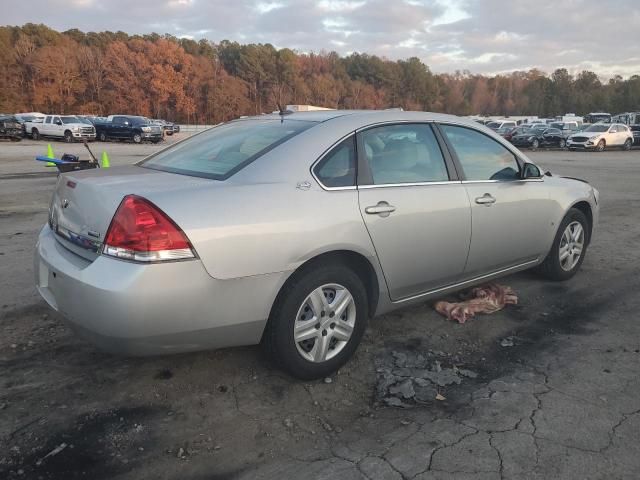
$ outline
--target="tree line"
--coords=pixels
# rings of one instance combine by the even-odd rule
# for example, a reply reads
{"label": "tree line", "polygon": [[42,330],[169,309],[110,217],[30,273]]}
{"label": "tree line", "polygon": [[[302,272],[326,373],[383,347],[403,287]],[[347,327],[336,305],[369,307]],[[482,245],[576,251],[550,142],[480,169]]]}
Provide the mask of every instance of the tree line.
{"label": "tree line", "polygon": [[69,114],[95,114],[126,113],[190,123],[212,124],[238,117],[274,111],[278,105],[309,104],[333,108],[374,109],[401,107],[407,110],[435,111],[460,115],[535,115],[546,117],[567,113],[640,111],[640,74],[627,79],[617,76],[603,82],[595,72],[585,71],[572,75],[562,67],[549,75],[537,69],[490,76],[462,72],[435,74],[417,57],[394,61],[363,53],[354,53],[343,57],[334,52],[302,53],[286,48],[278,49],[269,44],[241,44],[226,40],[216,43],[156,34],[132,35],[122,32],[83,32],[77,29],[58,32],[44,25],[26,24],[22,26],[0,26],[0,112],[42,111]]}

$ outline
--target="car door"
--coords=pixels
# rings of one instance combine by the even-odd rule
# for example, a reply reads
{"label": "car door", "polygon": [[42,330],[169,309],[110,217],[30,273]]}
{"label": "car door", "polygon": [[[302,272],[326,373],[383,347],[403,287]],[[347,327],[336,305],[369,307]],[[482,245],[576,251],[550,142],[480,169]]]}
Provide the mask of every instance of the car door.
{"label": "car door", "polygon": [[535,261],[547,253],[543,250],[548,247],[548,240],[555,230],[549,212],[553,211],[545,178],[520,180],[520,172],[522,161],[518,161],[515,153],[497,140],[471,127],[440,123],[440,128],[463,179],[471,203],[472,221],[472,236],[469,255],[463,278],[468,279]]}
{"label": "car door", "polygon": [[471,233],[471,218],[469,201],[464,187],[458,178],[450,158],[442,150],[431,125],[427,123],[404,123],[378,126],[357,133],[359,162],[358,177],[359,203],[362,215],[378,256],[392,300],[402,299],[457,282],[463,273],[468,253]]}
{"label": "car door", "polygon": [[53,119],[51,126],[51,131],[50,135],[58,137],[60,137],[63,135],[63,131],[64,127],[62,124],[61,118],[58,116],[54,116]]}
{"label": "car door", "polygon": [[50,135],[51,129],[51,125],[53,117],[51,116],[46,116],[41,124],[37,124],[33,123],[32,125],[39,131],[40,135]]}
{"label": "car door", "polygon": [[543,135],[543,142],[545,145],[556,146],[560,143],[562,136],[561,130],[554,128],[552,128],[545,131]]}

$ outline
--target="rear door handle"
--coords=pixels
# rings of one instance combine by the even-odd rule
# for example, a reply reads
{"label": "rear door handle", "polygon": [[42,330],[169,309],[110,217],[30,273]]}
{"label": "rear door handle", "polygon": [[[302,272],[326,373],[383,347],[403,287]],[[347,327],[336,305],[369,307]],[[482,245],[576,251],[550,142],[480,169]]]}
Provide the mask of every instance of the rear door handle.
{"label": "rear door handle", "polygon": [[491,194],[487,193],[485,193],[482,197],[478,197],[475,199],[475,203],[483,205],[490,206],[496,202],[496,200]]}
{"label": "rear door handle", "polygon": [[385,201],[380,201],[376,206],[370,206],[365,208],[365,212],[372,215],[376,214],[382,217],[387,217],[397,209]]}

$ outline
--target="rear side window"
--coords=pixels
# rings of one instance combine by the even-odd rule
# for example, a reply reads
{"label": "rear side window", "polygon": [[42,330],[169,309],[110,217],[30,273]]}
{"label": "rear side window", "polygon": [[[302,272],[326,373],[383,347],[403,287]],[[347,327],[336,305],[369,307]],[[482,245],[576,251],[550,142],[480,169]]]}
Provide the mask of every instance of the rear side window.
{"label": "rear side window", "polygon": [[479,132],[469,128],[450,125],[441,125],[442,130],[453,148],[464,171],[466,180],[476,181],[489,180],[519,180],[519,166],[513,153],[493,139]]}
{"label": "rear side window", "polygon": [[314,173],[320,182],[326,187],[332,188],[341,187],[355,186],[356,170],[356,160],[355,137],[351,136],[336,146],[318,163],[314,169]]}
{"label": "rear side window", "polygon": [[215,127],[158,153],[137,165],[148,168],[181,174],[220,180],[225,180],[248,164],[289,139],[314,125],[314,122],[280,119],[251,119],[237,121]]}
{"label": "rear side window", "polygon": [[362,132],[362,144],[364,148],[364,153],[375,185],[436,182],[449,180],[448,174],[443,156],[430,125],[426,124],[401,124],[373,128]]}

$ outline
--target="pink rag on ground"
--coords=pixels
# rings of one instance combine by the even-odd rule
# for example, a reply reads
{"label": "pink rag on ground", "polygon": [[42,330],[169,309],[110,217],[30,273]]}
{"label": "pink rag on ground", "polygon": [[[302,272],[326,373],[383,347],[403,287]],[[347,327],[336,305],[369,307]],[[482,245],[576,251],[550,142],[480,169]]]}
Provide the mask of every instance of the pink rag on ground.
{"label": "pink rag on ground", "polygon": [[451,320],[455,320],[462,324],[468,319],[479,313],[493,313],[502,309],[506,304],[517,304],[518,300],[517,296],[513,290],[509,287],[496,284],[487,284],[470,290],[461,295],[464,301],[452,303],[444,301],[437,302],[434,307],[437,312]]}

